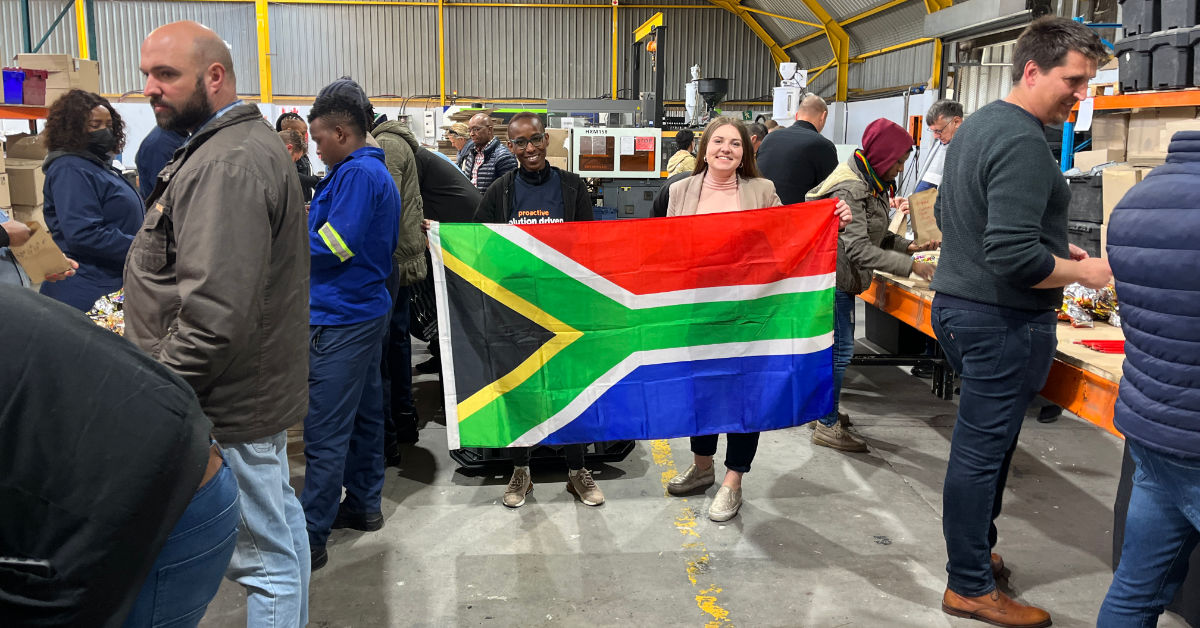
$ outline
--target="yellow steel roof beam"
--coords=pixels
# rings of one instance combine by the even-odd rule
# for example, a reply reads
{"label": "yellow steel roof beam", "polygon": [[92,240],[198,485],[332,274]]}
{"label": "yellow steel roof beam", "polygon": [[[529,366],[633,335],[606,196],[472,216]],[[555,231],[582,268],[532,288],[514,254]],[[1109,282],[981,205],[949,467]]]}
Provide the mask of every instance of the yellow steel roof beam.
{"label": "yellow steel roof beam", "polygon": [[775,63],[782,63],[790,60],[789,56],[778,44],[773,38],[757,21],[746,8],[740,5],[740,0],[709,0],[712,4],[728,11],[739,17],[768,48]]}
{"label": "yellow steel roof beam", "polygon": [[848,35],[840,23],[833,18],[817,0],[801,0],[804,4],[815,17],[822,22],[825,32],[838,67],[836,100],[845,102],[848,92],[849,42]]}
{"label": "yellow steel roof beam", "polygon": [[639,26],[634,31],[634,42],[640,42],[651,33],[654,29],[663,25],[663,14],[659,12],[653,15],[645,22]]}

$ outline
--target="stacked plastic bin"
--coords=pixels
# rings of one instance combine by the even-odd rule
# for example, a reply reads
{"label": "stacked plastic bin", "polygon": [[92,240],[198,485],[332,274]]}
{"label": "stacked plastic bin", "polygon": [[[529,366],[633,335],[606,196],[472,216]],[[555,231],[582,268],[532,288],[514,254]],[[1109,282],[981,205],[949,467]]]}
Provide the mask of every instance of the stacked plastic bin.
{"label": "stacked plastic bin", "polygon": [[1119,63],[1119,75],[1122,93],[1195,87],[1200,80],[1200,56],[1197,52],[1200,42],[1200,0],[1118,0],[1121,6],[1124,37],[1115,43],[1115,47]]}

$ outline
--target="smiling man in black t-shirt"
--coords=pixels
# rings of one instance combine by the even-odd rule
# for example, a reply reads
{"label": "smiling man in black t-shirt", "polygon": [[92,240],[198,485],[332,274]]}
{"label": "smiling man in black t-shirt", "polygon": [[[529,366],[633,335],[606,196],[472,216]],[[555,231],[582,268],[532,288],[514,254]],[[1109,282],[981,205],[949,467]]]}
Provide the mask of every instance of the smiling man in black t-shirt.
{"label": "smiling man in black t-shirt", "polygon": [[[517,157],[518,169],[507,173],[491,184],[475,213],[475,221],[484,223],[541,224],[593,219],[593,205],[584,182],[578,175],[549,165],[546,159],[548,140],[543,123],[538,114],[523,111],[511,117],[508,127],[508,149]],[[604,497],[584,465],[585,444],[563,446],[569,470],[567,489],[586,505],[597,506],[603,503]],[[509,448],[514,464],[514,471],[503,497],[503,504],[513,509],[525,504],[525,496],[533,489],[529,471],[530,447]]]}

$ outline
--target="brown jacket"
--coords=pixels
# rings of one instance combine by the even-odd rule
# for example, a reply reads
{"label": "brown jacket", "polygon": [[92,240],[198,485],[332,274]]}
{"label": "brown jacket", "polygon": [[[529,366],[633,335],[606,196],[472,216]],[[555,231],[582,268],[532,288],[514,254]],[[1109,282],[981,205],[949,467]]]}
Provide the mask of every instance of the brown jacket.
{"label": "brown jacket", "polygon": [[236,106],[193,136],[161,172],[147,204],[146,218],[131,247],[124,272],[126,337],[188,382],[195,391],[220,443],[238,443],[265,438],[301,421],[307,413],[309,257],[303,194],[295,168],[278,138],[254,104]]}
{"label": "brown jacket", "polygon": [[887,196],[873,193],[865,177],[852,157],[850,161],[840,165],[816,188],[808,193],[806,201],[834,198],[843,199],[852,210],[853,220],[839,233],[837,262],[836,289],[855,295],[865,291],[871,283],[873,271],[877,270],[907,277],[912,270],[912,256],[906,251],[911,241],[889,231],[889,200]]}
{"label": "brown jacket", "polygon": [[[729,208],[729,211],[759,209],[779,206],[783,204],[776,193],[774,184],[770,180],[763,178],[746,179],[738,175],[738,188],[739,208]],[[667,216],[692,215],[696,213],[703,186],[703,175],[693,175],[670,185]]]}

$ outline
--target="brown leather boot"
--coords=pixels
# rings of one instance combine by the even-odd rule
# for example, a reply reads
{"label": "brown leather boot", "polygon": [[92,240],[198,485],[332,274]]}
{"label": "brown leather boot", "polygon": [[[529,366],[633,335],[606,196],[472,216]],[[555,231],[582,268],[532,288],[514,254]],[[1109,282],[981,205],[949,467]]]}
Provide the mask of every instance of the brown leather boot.
{"label": "brown leather boot", "polygon": [[1036,607],[1023,605],[1013,600],[997,589],[983,596],[968,598],[961,596],[948,589],[944,593],[942,608],[945,613],[959,617],[974,619],[1005,628],[1043,628],[1053,625],[1049,613]]}

